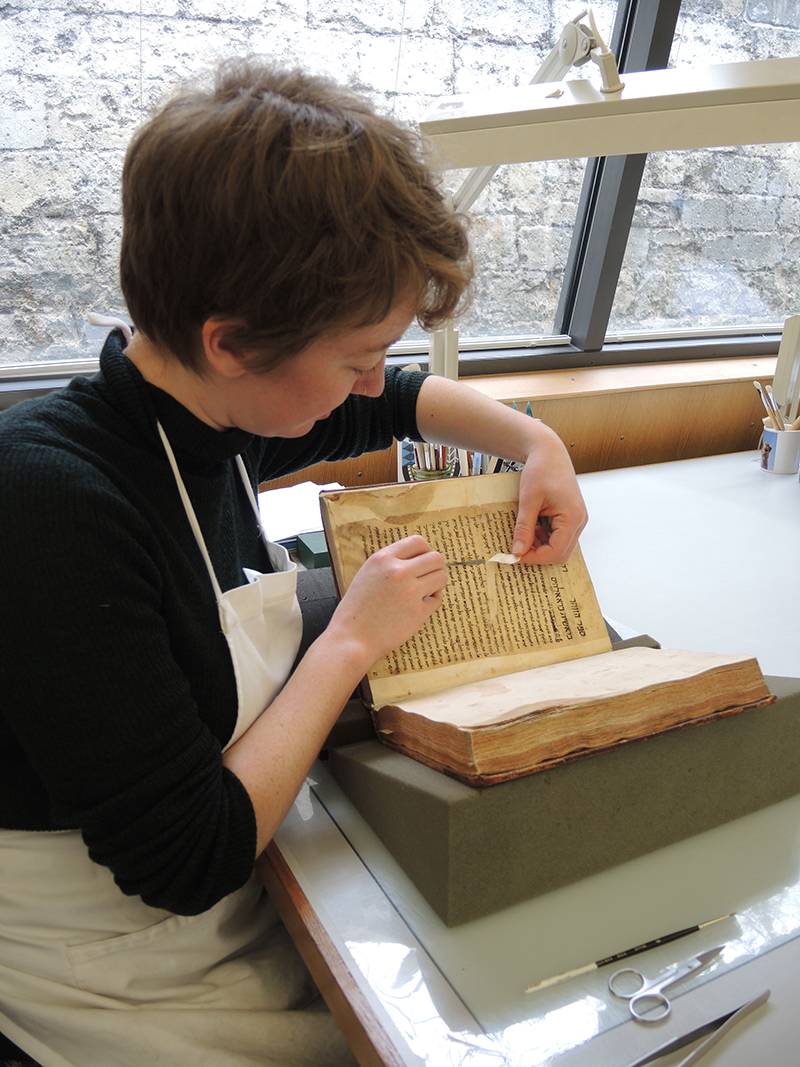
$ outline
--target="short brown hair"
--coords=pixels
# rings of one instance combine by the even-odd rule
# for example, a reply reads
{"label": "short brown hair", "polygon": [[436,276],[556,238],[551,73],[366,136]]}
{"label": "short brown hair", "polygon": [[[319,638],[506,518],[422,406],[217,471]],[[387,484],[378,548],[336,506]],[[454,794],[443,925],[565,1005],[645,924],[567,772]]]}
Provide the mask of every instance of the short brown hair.
{"label": "short brown hair", "polygon": [[213,89],[183,89],[138,132],[128,149],[123,172],[123,231],[120,281],[133,322],[152,342],[170,351],[185,364],[199,368],[199,331],[208,317],[225,317],[240,323],[230,337],[249,353],[252,370],[267,370],[299,352],[320,336],[381,321],[400,298],[415,298],[417,318],[426,330],[435,328],[455,312],[472,276],[464,223],[448,209],[427,165],[419,138],[377,114],[366,100],[328,80],[250,60],[230,61],[218,70]]}

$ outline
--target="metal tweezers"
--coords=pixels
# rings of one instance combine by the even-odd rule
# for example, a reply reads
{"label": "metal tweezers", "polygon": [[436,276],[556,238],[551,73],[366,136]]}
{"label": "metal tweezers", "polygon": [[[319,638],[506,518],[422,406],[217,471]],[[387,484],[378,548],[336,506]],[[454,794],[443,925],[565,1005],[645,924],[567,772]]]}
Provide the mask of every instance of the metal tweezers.
{"label": "metal tweezers", "polygon": [[629,1063],[625,1067],[640,1067],[684,1046],[710,1032],[710,1036],[675,1067],[687,1067],[695,1063],[735,1025],[749,1013],[766,1002],[770,995],[769,989],[738,1008],[724,1014],[704,1024],[692,1031],[668,1041],[649,1053]]}

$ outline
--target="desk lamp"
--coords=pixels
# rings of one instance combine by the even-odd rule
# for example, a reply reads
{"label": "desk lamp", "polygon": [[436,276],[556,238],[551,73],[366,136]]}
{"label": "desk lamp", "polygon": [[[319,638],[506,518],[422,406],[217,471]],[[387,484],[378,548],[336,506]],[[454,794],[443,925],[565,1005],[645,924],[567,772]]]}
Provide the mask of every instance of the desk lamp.
{"label": "desk lamp", "polygon": [[[538,85],[559,82],[573,66],[578,67],[591,60],[600,68],[602,80],[601,93],[615,93],[623,88],[614,56],[604,43],[597,29],[592,9],[586,8],[565,24],[556,43],[529,84]],[[429,349],[429,367],[432,372],[456,380],[458,376],[458,332],[450,321],[443,329],[432,332]],[[452,209],[457,212],[467,212],[502,164],[511,161],[500,157],[506,153],[502,153],[495,159],[489,158],[484,165],[475,166],[469,162],[462,164],[473,168],[452,198]],[[438,134],[427,127],[442,117],[436,113],[448,108],[453,100],[467,100],[471,97],[458,97],[440,102],[433,114],[420,123],[420,131],[436,145]],[[463,165],[449,162],[446,166],[450,169]],[[581,21],[588,17],[588,26]]]}
{"label": "desk lamp", "polygon": [[[702,67],[627,73],[621,82],[615,60],[598,33],[590,8],[565,25],[559,40],[529,85],[453,96],[440,101],[419,125],[420,131],[438,150],[447,169],[474,167],[453,198],[454,210],[466,212],[502,163],[645,153],[652,151],[800,141],[800,58],[740,62]],[[430,367],[436,373],[458,378],[458,336],[451,323],[431,336]],[[598,90],[589,79],[568,79],[555,84],[572,67],[591,59],[600,67],[603,84]],[[588,15],[589,28],[580,22]]]}

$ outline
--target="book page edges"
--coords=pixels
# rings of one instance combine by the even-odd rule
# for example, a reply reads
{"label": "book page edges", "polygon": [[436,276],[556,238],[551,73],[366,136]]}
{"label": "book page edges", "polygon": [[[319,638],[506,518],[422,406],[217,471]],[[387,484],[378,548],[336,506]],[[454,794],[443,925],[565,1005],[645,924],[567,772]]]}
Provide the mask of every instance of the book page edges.
{"label": "book page edges", "polygon": [[711,671],[751,662],[766,694],[767,690],[756,660],[752,656],[689,652],[681,650],[635,647],[592,655],[579,659],[563,657],[546,665],[510,673],[499,673],[491,679],[479,680],[425,696],[421,695],[401,702],[390,701],[407,713],[462,728],[471,729],[496,726],[558,707],[571,708],[628,694],[635,691],[703,675]]}
{"label": "book page edges", "polygon": [[696,727],[772,705],[778,698],[770,694],[763,699],[741,705],[737,705],[636,736],[623,738],[591,749],[580,749],[561,755],[529,762],[500,770],[483,767],[479,768],[474,758],[469,758],[458,766],[444,763],[427,753],[420,753],[392,740],[391,736],[382,737],[382,742],[387,746],[471,787],[483,788],[553,769],[627,746],[639,744],[661,736]]}
{"label": "book page edges", "polygon": [[[405,709],[386,707],[373,714],[383,743],[471,785],[488,784],[515,778],[672,730],[706,722],[774,702],[755,659],[749,656],[726,656],[665,650],[630,649],[609,654],[619,661],[619,678],[629,674],[638,659],[639,684],[620,688],[620,682],[602,685],[592,698],[567,700],[532,709],[530,699],[524,709],[518,706],[493,721],[469,726],[437,721]],[[643,669],[652,652],[665,660],[655,672]],[[600,673],[609,674],[610,662]],[[697,669],[700,661],[705,662],[705,669]],[[623,658],[634,662],[625,667]]]}

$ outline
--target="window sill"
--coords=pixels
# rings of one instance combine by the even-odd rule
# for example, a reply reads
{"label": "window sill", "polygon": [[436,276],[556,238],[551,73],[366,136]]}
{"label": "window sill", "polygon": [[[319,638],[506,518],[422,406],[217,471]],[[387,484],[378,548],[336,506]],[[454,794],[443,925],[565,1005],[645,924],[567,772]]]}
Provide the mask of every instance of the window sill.
{"label": "window sill", "polygon": [[578,473],[755,449],[760,439],[763,410],[752,380],[771,382],[775,370],[776,356],[747,356],[736,358],[540,371],[526,373],[472,377],[465,382],[485,395],[505,403],[515,402],[523,412],[530,402],[531,413],[552,427],[567,445]]}

